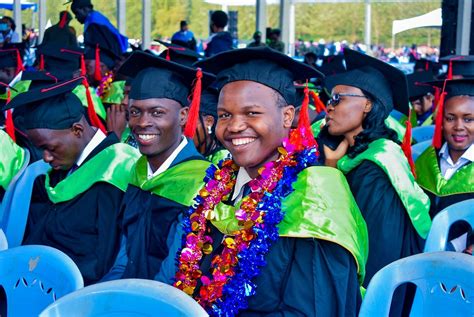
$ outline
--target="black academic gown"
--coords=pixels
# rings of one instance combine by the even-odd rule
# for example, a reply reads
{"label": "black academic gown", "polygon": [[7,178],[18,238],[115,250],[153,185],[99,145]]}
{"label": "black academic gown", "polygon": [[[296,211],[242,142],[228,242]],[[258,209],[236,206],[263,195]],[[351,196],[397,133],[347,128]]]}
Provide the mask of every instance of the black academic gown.
{"label": "black academic gown", "polygon": [[[124,194],[120,189],[108,183],[98,181],[90,189],[69,201],[56,204],[49,201],[37,202],[31,206],[27,227],[27,233],[22,244],[35,244],[51,246],[64,252],[75,262],[82,274],[86,285],[95,283],[107,273],[112,265],[118,250],[120,234],[119,208]],[[111,134],[97,146],[84,162],[86,162],[96,155],[102,150],[109,146],[119,142],[115,135]],[[51,174],[51,185],[53,186],[63,179],[67,173],[61,172]],[[41,184],[44,192],[44,176],[36,180]],[[35,197],[44,197],[45,193],[37,193]]]}
{"label": "black academic gown", "polygon": [[[369,240],[369,253],[366,268],[366,276],[363,284],[366,288],[374,274],[385,266],[399,259],[419,253],[423,251],[424,241],[417,233],[409,218],[408,214],[390,180],[383,170],[374,163],[369,161],[364,161],[350,172],[346,176],[353,195],[367,224]],[[404,291],[400,291],[394,298],[393,307],[391,315],[396,316],[400,315],[403,304]]]}
{"label": "black academic gown", "polygon": [[[169,250],[167,239],[168,235],[173,235],[170,231],[173,225],[177,223],[178,216],[190,207],[143,190],[130,184],[125,194],[121,210],[123,214],[123,234],[126,240],[126,259],[117,259],[116,264],[125,265],[125,269],[121,278],[132,278],[154,279],[160,268],[162,261],[168,256]],[[184,147],[172,163],[171,167],[190,160],[205,160],[197,151],[191,141],[188,140],[188,144]],[[119,278],[121,277],[115,274],[114,278]],[[174,186],[171,182],[169,186]]]}

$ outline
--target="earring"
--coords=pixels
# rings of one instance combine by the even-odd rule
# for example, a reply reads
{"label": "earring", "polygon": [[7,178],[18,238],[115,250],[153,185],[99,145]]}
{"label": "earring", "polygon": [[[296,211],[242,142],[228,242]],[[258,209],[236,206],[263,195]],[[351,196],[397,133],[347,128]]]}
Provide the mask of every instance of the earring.
{"label": "earring", "polygon": [[212,127],[211,126],[207,126],[207,130],[209,135],[212,134]]}

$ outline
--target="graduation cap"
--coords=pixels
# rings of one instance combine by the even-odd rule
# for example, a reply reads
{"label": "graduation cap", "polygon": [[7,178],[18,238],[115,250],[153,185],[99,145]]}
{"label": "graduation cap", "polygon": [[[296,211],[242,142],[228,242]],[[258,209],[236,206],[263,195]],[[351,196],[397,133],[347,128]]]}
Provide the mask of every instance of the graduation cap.
{"label": "graduation cap", "polygon": [[187,48],[173,43],[169,43],[159,40],[155,40],[168,49],[162,52],[159,56],[167,60],[171,61],[187,66],[192,66],[196,62],[201,59],[201,55],[200,55],[193,50]]}
{"label": "graduation cap", "polygon": [[406,76],[402,71],[387,63],[351,49],[345,49],[344,54],[347,70],[347,72],[333,76],[327,78],[326,85],[330,91],[335,85],[346,85],[356,87],[368,93],[374,98],[378,99],[384,107],[387,117],[393,108],[407,115],[409,114],[408,95],[408,89]]}
{"label": "graduation cap", "polygon": [[453,76],[461,76],[465,78],[474,78],[474,55],[450,55],[439,59],[440,61],[448,64],[447,80],[453,79]]}
{"label": "graduation cap", "polygon": [[416,60],[414,67],[414,72],[423,71],[429,71],[436,75],[438,74],[442,67],[441,67],[440,63],[423,58],[422,59]]}
{"label": "graduation cap", "polygon": [[66,2],[65,5],[70,4],[71,4],[71,9],[73,10],[84,7],[88,6],[92,6],[92,4],[91,0],[73,0]]}
{"label": "graduation cap", "polygon": [[[226,84],[237,81],[251,81],[259,83],[271,88],[280,93],[287,103],[291,105],[295,105],[296,99],[296,89],[294,86],[294,81],[299,80],[308,80],[312,78],[322,78],[325,76],[315,69],[275,50],[265,47],[255,47],[223,52],[212,57],[201,61],[194,65],[201,67],[205,70],[217,74],[216,85],[218,90],[222,89]],[[293,134],[295,138],[290,137],[290,141],[299,149],[305,146],[312,146],[314,141],[310,127],[310,122],[308,114],[309,94],[309,90],[307,86],[304,91],[305,96],[303,102],[298,124],[297,133]]]}
{"label": "graduation cap", "polygon": [[199,110],[202,86],[206,87],[212,83],[215,79],[214,75],[203,72],[199,69],[192,68],[149,54],[142,52],[134,52],[124,63],[119,70],[119,73],[133,78],[129,98],[136,100],[142,100],[154,98],[166,98],[174,100],[178,102],[183,106],[188,106],[189,102],[188,97],[192,91],[191,103],[187,122],[184,133],[187,137],[192,138],[195,132]]}
{"label": "graduation cap", "polygon": [[7,48],[5,49],[1,49],[0,52],[0,69],[5,68],[16,67],[16,73],[18,73],[24,69],[21,52],[18,48]]}
{"label": "graduation cap", "polygon": [[[74,88],[82,83],[82,78],[75,79],[44,87],[33,89],[18,95],[9,102],[4,108],[4,110],[11,109],[23,109],[22,113],[24,121],[23,122],[25,129],[47,129],[58,130],[67,129],[80,120],[85,113],[79,98],[71,92]],[[25,111],[24,107],[27,107],[28,111]]]}
{"label": "graduation cap", "polygon": [[325,75],[330,76],[345,72],[346,70],[344,63],[344,56],[342,55],[333,55],[329,56],[323,56],[318,59],[322,59],[322,63],[320,67],[316,68]]}
{"label": "graduation cap", "polygon": [[440,100],[438,101],[436,113],[435,124],[435,130],[433,138],[433,146],[438,149],[442,146],[442,121],[444,109],[444,105],[445,101],[451,98],[459,96],[474,96],[474,78],[463,78],[465,79],[440,80],[431,82],[431,84],[437,87],[442,87],[442,91]]}
{"label": "graduation cap", "polygon": [[[9,136],[10,136],[13,141],[16,141],[15,133],[15,129],[11,110],[6,110],[5,115],[5,130]],[[10,89],[14,89],[12,87],[6,83],[0,82],[0,88],[5,88],[6,97],[5,101],[2,100],[2,107],[5,106],[3,102],[10,102],[11,94],[11,93]]]}
{"label": "graduation cap", "polygon": [[419,71],[412,74],[407,75],[408,86],[409,90],[409,100],[416,100],[428,94],[429,93],[434,94],[434,88],[427,82],[433,81],[434,77],[432,71]]}
{"label": "graduation cap", "polygon": [[203,91],[201,95],[201,97],[200,112],[206,115],[209,115],[215,117],[213,118],[217,118],[217,111],[218,95],[218,91],[215,89],[209,87]]}
{"label": "graduation cap", "polygon": [[39,64],[38,66],[39,70],[53,72],[60,80],[64,80],[72,78],[73,73],[81,67],[81,56],[84,52],[76,46],[63,46],[56,43],[51,43],[44,45],[39,45],[37,48],[37,55],[39,55]]}

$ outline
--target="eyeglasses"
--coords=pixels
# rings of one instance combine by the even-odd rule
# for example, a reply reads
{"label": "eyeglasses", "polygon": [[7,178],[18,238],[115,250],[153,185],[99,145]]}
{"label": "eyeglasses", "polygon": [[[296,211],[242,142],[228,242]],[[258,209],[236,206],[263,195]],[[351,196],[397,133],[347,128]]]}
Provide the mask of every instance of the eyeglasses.
{"label": "eyeglasses", "polygon": [[340,103],[341,99],[341,97],[356,97],[369,99],[367,96],[363,95],[352,94],[336,93],[337,94],[333,94],[327,103],[327,106],[332,106],[334,107]]}

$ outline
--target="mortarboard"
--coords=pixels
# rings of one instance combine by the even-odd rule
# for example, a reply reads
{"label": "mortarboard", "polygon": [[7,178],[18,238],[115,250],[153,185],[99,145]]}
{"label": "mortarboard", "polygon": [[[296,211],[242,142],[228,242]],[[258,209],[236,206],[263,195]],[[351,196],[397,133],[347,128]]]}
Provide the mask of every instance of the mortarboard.
{"label": "mortarboard", "polygon": [[189,94],[193,92],[188,118],[184,133],[188,137],[192,138],[195,132],[197,120],[199,113],[201,90],[203,86],[206,87],[214,81],[215,76],[209,73],[202,72],[201,70],[185,66],[147,53],[139,52],[134,52],[123,64],[119,69],[119,73],[133,78],[129,98],[136,100],[142,100],[154,98],[166,98],[174,100],[178,102],[184,107],[189,105]]}
{"label": "mortarboard", "polygon": [[408,88],[406,76],[402,71],[387,63],[359,52],[349,49],[345,49],[344,54],[347,70],[347,72],[332,76],[327,78],[326,85],[330,91],[335,85],[349,85],[363,90],[381,102],[385,109],[387,117],[393,108],[403,113],[408,115],[409,111],[408,100]]}
{"label": "mortarboard", "polygon": [[72,0],[65,3],[66,4],[71,4],[71,10],[73,10],[88,6],[92,6],[92,4],[91,0]]}
{"label": "mortarboard", "polygon": [[191,67],[194,63],[201,59],[201,55],[196,52],[195,51],[179,45],[177,44],[169,43],[159,40],[155,40],[168,49],[162,52],[159,56],[166,59],[166,60],[170,60],[179,64]]}
{"label": "mortarboard", "polygon": [[[75,79],[44,87],[39,87],[20,94],[11,100],[4,108],[4,110],[21,108],[22,110],[24,127],[27,129],[47,129],[60,130],[70,128],[74,123],[79,121],[85,114],[84,109],[80,100],[72,91],[74,88],[82,83],[83,78],[80,77]],[[29,111],[24,111],[26,106]]]}
{"label": "mortarboard", "polygon": [[215,89],[208,87],[207,89],[203,91],[201,97],[200,112],[206,115],[209,115],[215,117],[213,118],[217,118],[217,111],[218,95],[218,91]]}
{"label": "mortarboard", "polygon": [[474,55],[451,55],[440,58],[440,62],[448,64],[448,68],[447,77],[448,80],[453,79],[453,76],[461,76],[465,78],[474,78]]}
{"label": "mortarboard", "polygon": [[408,86],[409,90],[409,100],[415,100],[421,98],[429,93],[434,94],[434,88],[428,83],[434,79],[433,73],[430,71],[420,71],[407,75]]}
{"label": "mortarboard", "polygon": [[441,69],[442,68],[440,63],[435,61],[427,60],[429,59],[421,58],[423,59],[416,60],[414,67],[414,72],[425,71],[429,71],[433,73],[435,75],[437,75]]}
{"label": "mortarboard", "polygon": [[330,76],[345,72],[346,70],[344,63],[344,56],[342,55],[333,55],[329,56],[323,56],[318,59],[322,59],[322,63],[320,67],[316,68],[326,76]]}
{"label": "mortarboard", "polygon": [[39,56],[39,69],[49,71],[62,80],[66,80],[72,78],[73,73],[81,67],[81,56],[84,52],[76,46],[62,46],[55,43],[43,45],[38,46],[37,53]]}

